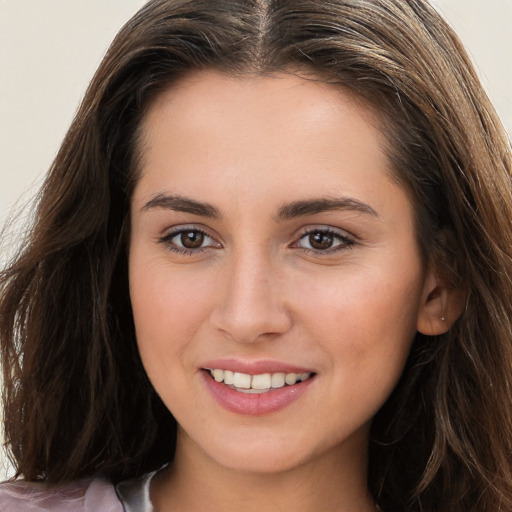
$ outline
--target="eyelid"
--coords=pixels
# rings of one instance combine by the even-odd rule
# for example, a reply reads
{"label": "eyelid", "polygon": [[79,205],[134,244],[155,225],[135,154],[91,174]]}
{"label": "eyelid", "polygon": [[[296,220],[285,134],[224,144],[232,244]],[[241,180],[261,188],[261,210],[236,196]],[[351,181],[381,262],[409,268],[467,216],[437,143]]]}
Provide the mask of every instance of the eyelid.
{"label": "eyelid", "polygon": [[191,224],[178,224],[167,227],[161,231],[163,233],[157,237],[158,239],[171,237],[182,232],[187,231],[196,231],[204,234],[212,238],[218,238],[214,233],[213,235],[211,229],[201,224],[189,223]]}
{"label": "eyelid", "polygon": [[[162,245],[169,250],[181,254],[187,255],[198,254],[210,248],[216,249],[222,247],[222,245],[215,236],[210,233],[209,230],[201,226],[191,224],[189,225],[178,225],[166,229],[164,233],[156,238],[156,242]],[[215,242],[215,244],[196,248],[187,248],[171,243],[171,240],[175,237],[183,233],[192,231],[199,233]]]}
{"label": "eyelid", "polygon": [[[324,255],[329,255],[339,251],[341,251],[352,248],[356,243],[356,237],[344,230],[330,226],[322,225],[314,225],[302,228],[295,236],[295,240],[291,245],[291,247],[296,248],[308,253],[313,253],[321,256]],[[323,250],[306,248],[298,246],[298,244],[305,237],[315,233],[319,233],[328,234],[338,238],[342,243],[334,247]]]}

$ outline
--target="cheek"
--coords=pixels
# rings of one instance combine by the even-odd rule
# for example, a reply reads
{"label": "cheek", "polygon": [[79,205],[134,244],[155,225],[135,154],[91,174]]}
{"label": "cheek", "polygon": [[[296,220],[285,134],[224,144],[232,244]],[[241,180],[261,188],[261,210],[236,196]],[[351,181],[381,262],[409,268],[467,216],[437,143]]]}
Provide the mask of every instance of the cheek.
{"label": "cheek", "polygon": [[169,263],[161,258],[148,259],[139,254],[133,249],[130,255],[130,295],[139,350],[146,369],[151,374],[151,367],[167,366],[174,361],[179,362],[182,358],[182,353],[194,337],[209,309],[211,285],[205,280],[206,276],[193,275],[191,270],[188,275],[180,272],[179,277],[169,267]]}
{"label": "cheek", "polygon": [[301,316],[309,318],[328,339],[330,333],[335,333],[335,337],[343,337],[344,333],[358,333],[358,338],[373,342],[377,331],[384,339],[388,333],[392,337],[400,338],[404,331],[414,334],[419,307],[421,288],[421,275],[412,271],[409,275],[396,276],[397,272],[389,272],[376,268],[355,269],[351,267],[348,271],[333,272],[324,276],[318,275],[314,278],[294,276],[294,292],[298,298],[296,303],[302,311]]}
{"label": "cheek", "polygon": [[400,375],[415,334],[421,294],[421,270],[415,267],[409,273],[401,268],[399,277],[397,271],[384,268],[367,267],[337,274],[333,273],[324,280],[318,279],[302,283],[298,295],[302,297],[300,305],[301,312],[296,315],[302,318],[310,339],[314,339],[330,357],[330,366],[340,369],[337,376],[345,381],[343,385],[353,387],[364,376],[365,381],[383,385],[389,389]]}

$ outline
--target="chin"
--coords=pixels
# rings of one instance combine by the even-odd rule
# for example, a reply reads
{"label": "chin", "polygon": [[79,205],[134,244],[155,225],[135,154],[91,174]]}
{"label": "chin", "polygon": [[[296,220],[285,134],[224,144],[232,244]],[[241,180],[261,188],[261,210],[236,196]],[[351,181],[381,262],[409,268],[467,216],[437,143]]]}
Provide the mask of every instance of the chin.
{"label": "chin", "polygon": [[281,451],[267,451],[261,450],[256,453],[253,452],[249,453],[239,454],[229,458],[223,456],[222,460],[217,460],[221,465],[227,469],[233,470],[242,473],[260,474],[262,475],[269,474],[284,473],[292,470],[302,465],[304,461],[299,459],[296,454],[292,454]]}
{"label": "chin", "polygon": [[235,435],[219,437],[213,442],[204,438],[200,442],[198,447],[212,460],[221,467],[243,473],[253,473],[268,474],[288,471],[303,464],[310,456],[310,452],[303,441],[268,434],[258,429],[252,429],[252,432],[246,432],[238,437]]}
{"label": "chin", "polygon": [[235,434],[232,430],[228,436],[220,436],[212,443],[203,438],[203,449],[211,459],[224,468],[243,473],[264,474],[286,473],[295,469],[306,466],[335,453],[342,449],[343,443],[331,436],[322,442],[314,441],[314,436],[309,430],[301,433],[298,427],[293,433],[279,434],[263,429],[254,428]]}

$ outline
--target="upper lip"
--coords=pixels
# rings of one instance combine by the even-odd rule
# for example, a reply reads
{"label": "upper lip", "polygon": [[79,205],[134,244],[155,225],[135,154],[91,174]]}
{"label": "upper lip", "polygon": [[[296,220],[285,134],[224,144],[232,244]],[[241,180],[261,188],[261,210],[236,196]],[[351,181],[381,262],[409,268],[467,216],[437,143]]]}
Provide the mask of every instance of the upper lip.
{"label": "upper lip", "polygon": [[242,373],[251,375],[255,375],[267,373],[310,373],[314,371],[311,368],[295,365],[285,362],[267,359],[268,360],[245,360],[233,358],[226,358],[208,361],[201,365],[201,369],[219,369]]}

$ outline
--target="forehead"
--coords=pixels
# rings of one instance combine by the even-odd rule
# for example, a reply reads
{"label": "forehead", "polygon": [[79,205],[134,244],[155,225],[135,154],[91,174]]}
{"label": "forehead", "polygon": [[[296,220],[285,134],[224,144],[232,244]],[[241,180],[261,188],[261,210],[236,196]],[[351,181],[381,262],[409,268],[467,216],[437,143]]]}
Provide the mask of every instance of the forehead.
{"label": "forehead", "polygon": [[[347,159],[349,154],[358,153],[361,165],[374,166],[378,159],[380,168],[390,171],[385,149],[387,142],[379,127],[379,114],[354,94],[338,86],[323,83],[314,77],[285,73],[280,73],[269,76],[250,75],[235,77],[214,71],[200,71],[192,74],[171,87],[154,100],[143,121],[140,150],[142,175],[169,166],[171,159],[174,166],[185,166],[191,170],[206,165],[211,169],[218,165],[226,172],[235,168],[257,178],[262,171],[275,167],[278,161],[290,160],[293,155],[304,153],[304,165],[313,158],[317,161],[309,172],[340,165]],[[296,167],[296,179],[300,175]]]}
{"label": "forehead", "polygon": [[[261,117],[273,113],[276,107],[283,111],[288,107],[290,115],[295,111],[298,115],[308,113],[315,117],[350,104],[358,113],[379,130],[379,119],[381,115],[368,101],[347,87],[341,85],[330,83],[307,71],[281,71],[265,75],[252,73],[234,75],[211,69],[192,72],[173,84],[153,100],[143,121],[143,126],[155,120],[169,108],[179,113],[184,113],[190,122],[204,120],[204,115],[224,113],[226,105],[231,104],[241,116],[257,113],[251,107],[256,106]],[[282,101],[286,98],[291,101]]]}

